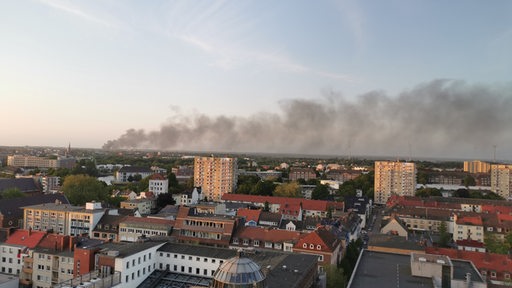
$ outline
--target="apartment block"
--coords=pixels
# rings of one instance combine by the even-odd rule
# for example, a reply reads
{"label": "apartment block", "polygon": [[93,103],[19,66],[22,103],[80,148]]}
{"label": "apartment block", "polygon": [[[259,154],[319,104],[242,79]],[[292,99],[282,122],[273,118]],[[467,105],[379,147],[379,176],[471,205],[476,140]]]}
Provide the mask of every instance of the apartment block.
{"label": "apartment block", "polygon": [[468,172],[473,174],[482,173],[489,173],[489,172],[491,168],[491,164],[490,163],[477,160],[473,160],[475,161],[464,161],[464,172]]}
{"label": "apartment block", "polygon": [[234,192],[236,190],[237,178],[237,158],[202,157],[195,157],[194,166],[194,187],[201,187],[203,195],[210,200],[217,201],[221,200],[222,195]]}
{"label": "apartment block", "polygon": [[150,176],[149,182],[149,186],[148,191],[149,191],[153,192],[156,197],[160,194],[169,192],[168,188],[169,184],[169,180],[164,176],[160,174],[152,174],[154,175]]}
{"label": "apartment block", "polygon": [[375,161],[375,179],[374,183],[375,203],[378,204],[385,204],[390,196],[393,194],[404,196],[413,196],[416,189],[416,164],[411,162],[387,161]]}
{"label": "apartment block", "polygon": [[497,164],[495,165],[491,165],[491,190],[506,199],[512,198],[512,165]]}
{"label": "apartment block", "polygon": [[73,168],[76,163],[76,158],[71,158],[59,156],[57,159],[53,159],[41,157],[34,156],[16,155],[8,155],[7,158],[7,165],[17,167],[40,168]]}
{"label": "apartment block", "polygon": [[56,233],[75,236],[75,235],[88,234],[92,233],[92,230],[101,218],[105,212],[105,209],[102,209],[100,203],[87,203],[85,208],[62,203],[56,199],[56,203],[48,203],[23,207],[24,212],[23,225],[23,229],[30,229],[38,231],[52,231]]}

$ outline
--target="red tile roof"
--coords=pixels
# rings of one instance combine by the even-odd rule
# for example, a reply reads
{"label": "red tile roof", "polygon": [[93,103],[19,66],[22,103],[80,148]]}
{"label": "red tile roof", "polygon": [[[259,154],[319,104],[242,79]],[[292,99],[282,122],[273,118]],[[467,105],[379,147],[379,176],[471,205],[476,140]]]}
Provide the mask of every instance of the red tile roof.
{"label": "red tile roof", "polygon": [[281,243],[289,241],[295,242],[299,240],[300,234],[299,232],[293,231],[270,229],[259,227],[241,227],[238,231],[235,236],[240,239],[246,239],[257,240],[266,242]]}
{"label": "red tile roof", "polygon": [[256,209],[250,209],[246,208],[244,209],[238,209],[237,212],[237,216],[244,217],[246,220],[246,222],[251,221],[255,221],[257,224],[262,210],[260,209],[254,210]]}
{"label": "red tile roof", "polygon": [[484,248],[484,243],[475,240],[469,239],[466,239],[462,240],[457,240],[456,243],[459,246],[473,247],[480,248]]}
{"label": "red tile roof", "polygon": [[501,274],[502,272],[512,273],[512,259],[505,255],[492,253],[488,253],[469,251],[458,250],[446,248],[427,247],[425,250],[427,254],[446,255],[454,259],[471,260],[478,270],[493,271]]}
{"label": "red tile roof", "polygon": [[166,179],[163,175],[156,173],[150,176],[150,180],[166,180]]}
{"label": "red tile roof", "polygon": [[337,209],[343,209],[343,202],[336,202],[321,200],[313,200],[301,198],[278,197],[253,195],[237,194],[227,193],[222,196],[222,201],[232,201],[250,203],[263,203],[267,202],[271,204],[280,204],[281,208],[286,207],[286,210],[294,211],[298,211],[298,207],[302,204],[303,210],[314,211],[327,211],[330,206]]}
{"label": "red tile roof", "polygon": [[460,225],[468,225],[479,226],[483,226],[483,224],[482,217],[478,216],[466,216],[458,218],[457,219],[457,224]]}
{"label": "red tile roof", "polygon": [[25,246],[32,249],[36,247],[41,241],[45,235],[47,233],[38,231],[20,230],[18,230],[9,236],[9,237],[5,242],[6,244],[21,245]]}
{"label": "red tile roof", "polygon": [[[341,242],[337,239],[336,239],[334,235],[323,226],[320,226],[314,231],[310,233],[306,234],[295,244],[294,249],[310,249],[310,244],[313,244],[314,250],[318,250],[317,247],[319,244],[321,247],[320,251],[327,252],[334,252],[336,248]],[[303,248],[304,244],[306,244],[307,248]]]}
{"label": "red tile roof", "polygon": [[512,214],[512,206],[506,206],[488,205],[482,205],[482,212],[485,213],[497,213],[499,212],[501,214]]}

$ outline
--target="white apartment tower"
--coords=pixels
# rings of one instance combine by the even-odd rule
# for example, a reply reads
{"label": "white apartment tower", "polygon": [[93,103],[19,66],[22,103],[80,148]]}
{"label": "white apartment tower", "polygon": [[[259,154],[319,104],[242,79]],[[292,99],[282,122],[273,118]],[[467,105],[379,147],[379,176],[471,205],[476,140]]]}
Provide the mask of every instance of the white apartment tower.
{"label": "white apartment tower", "polygon": [[387,161],[376,161],[375,164],[374,189],[375,204],[385,204],[392,193],[404,196],[414,196],[416,188],[416,164],[411,162]]}
{"label": "white apartment tower", "polygon": [[506,199],[512,198],[512,165],[497,164],[493,164],[491,167],[491,190]]}
{"label": "white apartment tower", "polygon": [[220,201],[223,194],[235,192],[237,181],[237,158],[200,157],[196,156],[194,163],[194,187],[201,187],[203,195],[209,200]]}

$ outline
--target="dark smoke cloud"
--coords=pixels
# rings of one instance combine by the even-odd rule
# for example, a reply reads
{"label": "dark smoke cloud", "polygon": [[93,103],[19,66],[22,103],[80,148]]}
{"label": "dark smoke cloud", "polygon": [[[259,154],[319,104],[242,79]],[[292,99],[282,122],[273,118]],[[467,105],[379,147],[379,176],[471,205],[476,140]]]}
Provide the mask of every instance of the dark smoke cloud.
{"label": "dark smoke cloud", "polygon": [[497,145],[497,156],[510,157],[512,153],[512,85],[495,86],[485,85],[469,85],[462,81],[444,80],[434,80],[392,97],[378,90],[364,94],[351,101],[333,92],[319,100],[288,100],[280,103],[281,113],[258,113],[244,117],[193,115],[177,114],[157,131],[129,129],[118,139],[108,141],[102,148],[109,149],[119,149],[144,148],[189,151],[250,152],[293,153],[338,155],[351,155],[435,157],[491,159],[493,151],[493,145]]}

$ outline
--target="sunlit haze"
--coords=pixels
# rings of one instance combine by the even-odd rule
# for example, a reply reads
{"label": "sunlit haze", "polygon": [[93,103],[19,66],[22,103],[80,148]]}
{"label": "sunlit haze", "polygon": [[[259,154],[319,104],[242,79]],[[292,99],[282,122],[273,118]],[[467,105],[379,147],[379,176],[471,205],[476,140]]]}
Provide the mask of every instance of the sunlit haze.
{"label": "sunlit haze", "polygon": [[33,1],[0,1],[0,123],[0,145],[66,146],[116,149],[147,148],[173,150],[244,152],[279,152],[339,155],[376,155],[489,159],[494,151],[499,159],[512,159],[512,1],[284,1]]}

